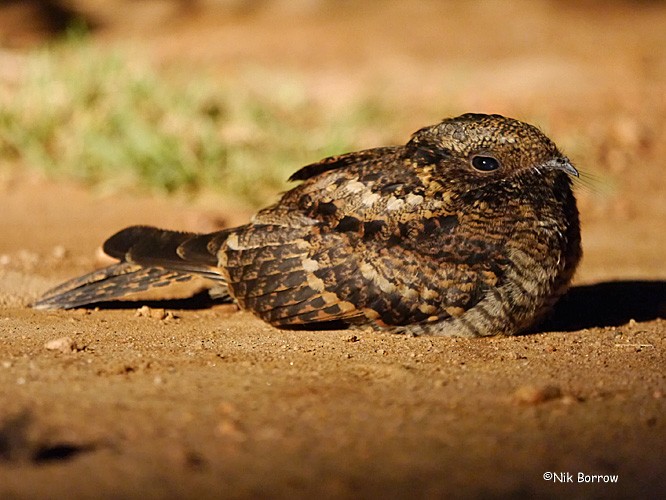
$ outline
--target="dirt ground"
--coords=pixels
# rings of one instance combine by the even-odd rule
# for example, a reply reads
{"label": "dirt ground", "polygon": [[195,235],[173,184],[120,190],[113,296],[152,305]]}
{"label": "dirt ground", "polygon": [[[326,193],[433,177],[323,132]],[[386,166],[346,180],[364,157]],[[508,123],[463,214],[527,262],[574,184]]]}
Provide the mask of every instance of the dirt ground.
{"label": "dirt ground", "polygon": [[[165,65],[182,62],[229,75],[248,62],[299,75],[315,98],[343,101],[359,89],[377,92],[405,116],[404,140],[415,128],[464,111],[496,112],[535,119],[594,180],[578,187],[585,257],[572,290],[538,333],[511,338],[476,339],[412,338],[360,331],[279,331],[229,305],[212,305],[204,299],[139,302],[122,307],[62,312],[35,312],[26,305],[48,287],[100,264],[97,247],[118,228],[138,223],[201,231],[243,222],[249,216],[222,200],[103,195],[71,184],[50,182],[32,174],[0,180],[0,498],[172,498],[329,497],[386,498],[492,497],[655,498],[666,489],[666,72],[666,5],[662,2],[388,2],[330,5],[325,2],[258,2],[254,9],[234,9],[183,16],[163,6],[152,22],[126,12],[129,23],[100,10],[94,43],[129,45]],[[12,5],[10,26],[23,14]],[[33,38],[12,32],[17,45]],[[156,8],[166,2],[136,2]]]}

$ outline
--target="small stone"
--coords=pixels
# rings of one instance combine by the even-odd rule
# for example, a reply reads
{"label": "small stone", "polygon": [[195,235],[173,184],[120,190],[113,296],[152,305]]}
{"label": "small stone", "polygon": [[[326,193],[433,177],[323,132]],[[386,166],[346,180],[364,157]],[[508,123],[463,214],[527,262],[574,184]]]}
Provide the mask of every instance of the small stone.
{"label": "small stone", "polygon": [[63,338],[53,339],[48,341],[44,344],[44,348],[48,350],[61,351],[59,352],[67,353],[72,352],[77,350],[77,346],[74,340],[70,337],[61,337]]}
{"label": "small stone", "polygon": [[230,418],[224,418],[216,425],[215,432],[217,436],[230,439],[236,441],[241,442],[246,440],[246,434],[243,429],[240,423]]}
{"label": "small stone", "polygon": [[347,337],[346,336],[345,341],[348,342],[352,343],[357,342],[360,340],[358,336],[354,335],[351,335]]}
{"label": "small stone", "polygon": [[[145,305],[136,310],[135,317],[146,317],[159,320],[163,320],[169,317],[169,316],[164,308],[151,308]],[[170,318],[175,318],[172,313]]]}
{"label": "small stone", "polygon": [[150,315],[150,309],[148,306],[144,305],[136,310],[135,315],[137,317],[149,317]]}
{"label": "small stone", "polygon": [[513,394],[513,397],[516,402],[523,404],[536,405],[553,399],[560,398],[562,395],[560,388],[556,386],[550,385],[539,386],[531,385],[524,385],[515,390]]}
{"label": "small stone", "polygon": [[66,257],[68,253],[66,248],[65,247],[61,245],[56,245],[52,250],[51,254],[53,258],[57,260],[61,260],[65,258]]}
{"label": "small stone", "polygon": [[568,394],[567,395],[563,395],[560,399],[560,401],[563,405],[570,406],[575,404],[579,402],[579,398],[578,400],[575,396]]}
{"label": "small stone", "polygon": [[161,320],[165,319],[167,316],[166,310],[163,308],[154,308],[156,309],[151,309],[150,313],[150,317],[154,319]]}

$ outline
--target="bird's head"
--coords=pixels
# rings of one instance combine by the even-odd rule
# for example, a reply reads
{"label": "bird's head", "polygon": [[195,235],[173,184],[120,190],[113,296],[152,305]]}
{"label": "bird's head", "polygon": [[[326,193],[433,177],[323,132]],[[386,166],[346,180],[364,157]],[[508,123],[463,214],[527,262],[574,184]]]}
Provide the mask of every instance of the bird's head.
{"label": "bird's head", "polygon": [[525,180],[529,182],[544,176],[552,178],[564,173],[578,177],[578,172],[552,141],[537,128],[526,123],[499,115],[470,114],[444,120],[438,124],[417,131],[406,146],[418,163],[427,167],[434,179],[444,184],[446,188],[464,185],[470,190],[491,184],[521,184]]}

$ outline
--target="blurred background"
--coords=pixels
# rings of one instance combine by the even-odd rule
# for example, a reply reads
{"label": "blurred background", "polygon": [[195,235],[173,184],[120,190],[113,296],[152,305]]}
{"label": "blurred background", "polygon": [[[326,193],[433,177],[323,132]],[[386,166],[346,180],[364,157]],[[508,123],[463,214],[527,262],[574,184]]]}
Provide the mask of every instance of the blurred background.
{"label": "blurred background", "polygon": [[115,194],[213,200],[221,212],[249,213],[276,200],[289,174],[302,165],[351,150],[405,142],[415,129],[464,112],[500,113],[539,125],[585,174],[578,187],[587,259],[578,279],[664,276],[666,129],[666,3],[658,1],[579,1],[517,0],[511,1],[381,0],[0,0],[0,178],[7,194],[26,177],[79,186],[108,197]]}

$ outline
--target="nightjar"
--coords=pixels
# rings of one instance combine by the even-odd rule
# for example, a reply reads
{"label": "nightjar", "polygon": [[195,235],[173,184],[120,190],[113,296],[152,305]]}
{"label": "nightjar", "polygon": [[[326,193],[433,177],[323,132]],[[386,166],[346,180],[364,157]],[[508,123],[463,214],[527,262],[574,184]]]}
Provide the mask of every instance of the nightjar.
{"label": "nightjar", "polygon": [[581,257],[579,219],[570,177],[579,173],[550,139],[532,125],[498,115],[466,114],[417,131],[405,145],[371,149],[328,158],[300,169],[289,180],[303,182],[283,195],[279,202],[258,212],[247,225],[208,234],[183,233],[142,226],[125,228],[104,242],[104,251],[120,262],[63,284],[45,294],[34,306],[39,309],[70,308],[119,298],[133,293],[199,275],[211,280],[211,288],[278,328],[368,327],[398,333],[461,336],[513,335],[534,326],[566,290]]}

